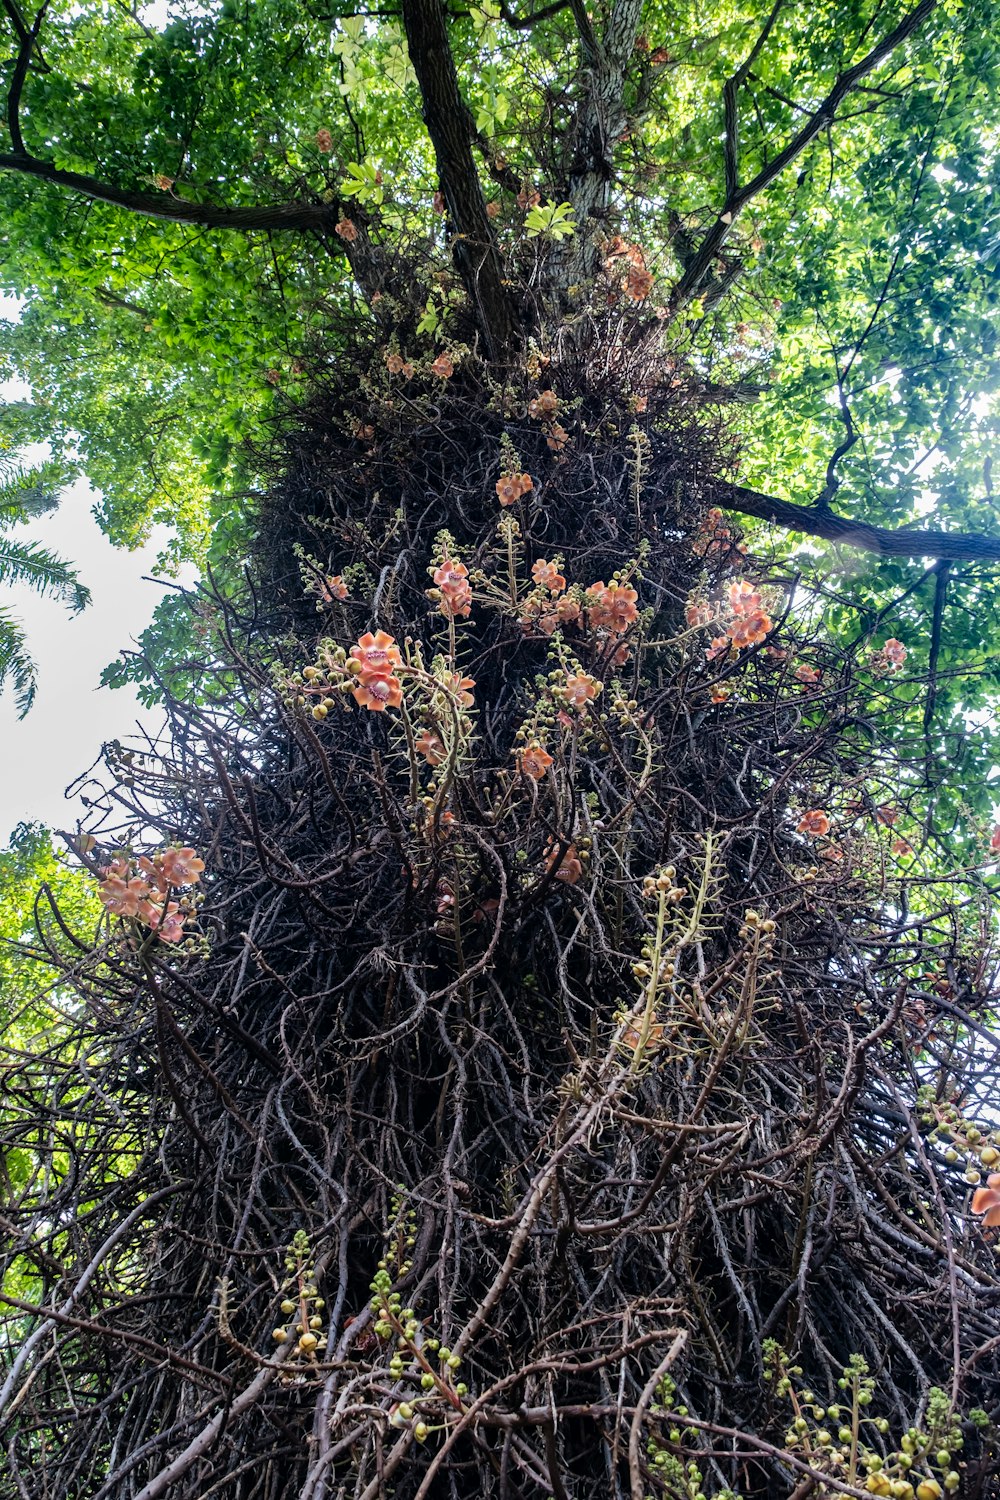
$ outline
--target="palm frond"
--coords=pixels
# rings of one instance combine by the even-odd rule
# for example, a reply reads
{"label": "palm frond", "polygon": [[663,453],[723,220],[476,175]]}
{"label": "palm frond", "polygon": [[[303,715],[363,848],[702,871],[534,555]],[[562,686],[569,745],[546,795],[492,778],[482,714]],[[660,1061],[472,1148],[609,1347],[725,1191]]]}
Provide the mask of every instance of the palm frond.
{"label": "palm frond", "polygon": [[9,684],[13,689],[15,702],[19,717],[24,718],[31,706],[37,690],[37,678],[35,665],[27,649],[24,632],[19,622],[7,610],[0,608],[0,691]]}
{"label": "palm frond", "polygon": [[57,598],[68,604],[74,612],[81,610],[90,602],[90,591],[78,580],[75,570],[51,551],[35,542],[18,542],[4,536],[0,541],[0,585],[26,584],[40,595]]}

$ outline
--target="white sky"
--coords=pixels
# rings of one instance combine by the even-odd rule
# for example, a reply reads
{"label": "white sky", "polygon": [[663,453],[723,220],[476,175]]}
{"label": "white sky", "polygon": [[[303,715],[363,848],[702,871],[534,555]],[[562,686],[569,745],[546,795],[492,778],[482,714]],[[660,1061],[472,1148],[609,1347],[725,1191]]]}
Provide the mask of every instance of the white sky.
{"label": "white sky", "polygon": [[36,820],[55,827],[72,828],[84,811],[77,800],[66,802],[63,789],[96,759],[105,740],[131,737],[139,720],[157,727],[163,715],[141,708],[131,688],[112,690],[98,686],[101,672],[146,627],[164,591],[163,585],[143,579],[153,571],[156,556],[163,549],[165,533],[153,538],[145,548],[131,553],[114,548],[102,534],[92,513],[94,494],[82,481],[65,492],[58,510],[10,533],[19,539],[35,539],[75,564],[82,582],[91,588],[92,604],[74,616],[57,600],[37,598],[28,588],[4,589],[3,598],[26,627],[28,645],[40,672],[35,706],[19,721],[10,689],[0,692],[0,848],[8,842],[12,829],[21,821]]}

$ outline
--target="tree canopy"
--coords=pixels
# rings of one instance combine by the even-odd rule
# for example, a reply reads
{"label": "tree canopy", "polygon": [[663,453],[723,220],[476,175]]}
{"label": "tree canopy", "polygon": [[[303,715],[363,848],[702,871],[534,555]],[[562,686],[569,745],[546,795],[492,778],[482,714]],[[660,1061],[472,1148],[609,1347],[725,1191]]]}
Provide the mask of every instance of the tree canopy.
{"label": "tree canopy", "polygon": [[68,884],[37,904],[32,955],[57,983],[59,1019],[5,1045],[3,1145],[16,1186],[5,1234],[0,1412],[11,1476],[21,1495],[97,1500],[307,1500],[552,1495],[556,1500],[995,1496],[1000,1427],[998,1032],[993,799],[996,675],[991,447],[996,429],[997,36],[988,4],[539,2],[462,7],[418,0],[369,14],[263,2],[175,5],[162,27],[128,6],[50,3],[32,15],[3,0],[11,44],[1,176],[5,285],[28,302],[1,347],[33,398],[8,410],[9,441],[45,438],[57,474],[83,467],[103,494],[103,524],[124,543],[161,518],[205,571],[198,591],[171,599],[115,675],[136,677],[168,714],[159,739],[106,747]]}

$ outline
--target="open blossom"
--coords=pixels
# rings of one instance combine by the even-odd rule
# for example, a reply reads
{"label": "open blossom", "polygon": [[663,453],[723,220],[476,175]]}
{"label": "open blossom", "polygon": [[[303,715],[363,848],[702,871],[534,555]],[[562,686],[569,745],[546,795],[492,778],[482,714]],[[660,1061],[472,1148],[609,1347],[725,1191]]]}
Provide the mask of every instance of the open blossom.
{"label": "open blossom", "polygon": [[431,371],[437,376],[442,379],[449,379],[454,373],[454,364],[452,358],[446,353],[442,351],[431,364]]}
{"label": "open blossom", "polygon": [[990,840],[990,849],[994,852],[1000,851],[1000,823],[993,828]]}
{"label": "open blossom", "polygon": [[691,627],[701,627],[706,626],[714,622],[717,616],[717,610],[708,600],[701,598],[695,598],[688,603],[685,610],[686,623]]}
{"label": "open blossom", "polygon": [[623,583],[615,582],[605,585],[603,580],[587,588],[585,599],[588,621],[592,628],[605,628],[616,634],[624,633],[637,618],[637,592]]}
{"label": "open blossom", "polygon": [[546,437],[546,444],[552,452],[559,452],[569,443],[569,435],[565,428],[559,423],[551,423],[548,429]]}
{"label": "open blossom", "polygon": [[356,240],[358,236],[358,231],[356,226],[350,218],[344,216],[335,226],[335,233],[346,242],[350,243]]}
{"label": "open blossom", "polygon": [[118,876],[109,875],[99,885],[99,898],[106,909],[114,914],[122,916],[134,916],[138,914],[141,902],[149,893],[150,888],[147,882],[139,877],[135,877],[127,882]]}
{"label": "open blossom", "polygon": [[503,472],[496,484],[496,490],[501,506],[510,507],[523,495],[532,489],[533,483],[530,476],[525,473]]}
{"label": "open blossom", "polygon": [[553,758],[541,745],[533,744],[522,751],[519,757],[519,766],[524,773],[536,781],[540,781],[553,763]]}
{"label": "open blossom", "polygon": [[587,703],[595,699],[602,690],[602,683],[586,673],[578,673],[569,675],[558,694],[567,705],[579,711],[585,708]]}
{"label": "open blossom", "polygon": [[822,675],[819,670],[807,664],[800,664],[795,671],[795,678],[802,684],[807,687],[818,684]]}
{"label": "open blossom", "polygon": [[974,1214],[983,1216],[983,1227],[992,1227],[1000,1225],[1000,1173],[990,1173],[986,1185],[977,1189],[972,1198],[971,1209]]}
{"label": "open blossom", "polygon": [[805,812],[797,825],[797,831],[813,837],[820,837],[828,833],[830,826],[830,820],[826,812],[820,809],[815,809]]}
{"label": "open blossom", "polygon": [[467,617],[471,614],[472,593],[468,578],[468,570],[465,565],[446,556],[434,573],[434,581],[441,595],[439,610],[447,617]]}
{"label": "open blossom", "polygon": [[583,873],[583,866],[575,845],[571,843],[560,856],[560,844],[550,845],[546,855],[546,871],[554,873],[554,878],[568,884],[577,884]]}
{"label": "open blossom", "polygon": [[896,638],[889,638],[882,648],[888,660],[896,667],[900,666],[905,662],[908,652],[904,644]]}
{"label": "open blossom", "polygon": [[424,729],[415,741],[415,747],[431,767],[441,764],[445,757],[445,746],[440,736],[428,729]]}
{"label": "open blossom", "polygon": [[316,132],[314,137],[315,143],[319,151],[324,154],[328,154],[332,151],[333,143],[332,135],[329,129],[325,127],[321,127]]}
{"label": "open blossom", "polygon": [[359,664],[359,669],[362,680],[374,676],[390,676],[401,663],[401,655],[393,637],[380,629],[375,635],[369,632],[362,636],[355,645],[350,648],[349,657]]}
{"label": "open blossom", "polygon": [[352,690],[355,701],[361,706],[373,711],[383,711],[388,707],[398,707],[402,701],[402,685],[398,679],[392,676],[393,675],[363,677]]}
{"label": "open blossom", "polygon": [[205,862],[198,856],[193,848],[185,846],[181,848],[172,848],[165,850],[160,859],[160,867],[168,883],[173,886],[182,886],[198,883],[205,868]]}
{"label": "open blossom", "polygon": [[558,572],[556,564],[539,558],[533,565],[531,571],[532,578],[537,585],[546,589],[552,594],[558,593],[566,588],[566,577]]}
{"label": "open blossom", "polygon": [[558,409],[558,397],[554,390],[549,389],[540,393],[538,397],[529,402],[528,409],[529,415],[536,419],[543,419],[553,417]]}
{"label": "open blossom", "polygon": [[726,688],[719,684],[714,684],[710,690],[709,696],[712,703],[717,704],[722,704],[728,701],[731,695],[731,690]]}
{"label": "open blossom", "polygon": [[705,648],[705,656],[707,661],[712,661],[725,656],[730,650],[730,639],[728,635],[724,635],[712,639],[709,647]]}
{"label": "open blossom", "polygon": [[335,601],[343,601],[347,599],[349,590],[341,574],[326,577],[320,585],[318,591],[321,603],[331,603]]}

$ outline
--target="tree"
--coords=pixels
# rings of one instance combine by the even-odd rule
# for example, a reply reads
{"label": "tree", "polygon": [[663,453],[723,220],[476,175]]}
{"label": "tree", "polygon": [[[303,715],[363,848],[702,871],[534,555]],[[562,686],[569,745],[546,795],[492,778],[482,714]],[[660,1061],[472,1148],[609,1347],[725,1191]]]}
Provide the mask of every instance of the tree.
{"label": "tree", "polygon": [[[90,599],[89,590],[82,585],[72,567],[40,544],[20,541],[5,535],[0,535],[0,585],[25,584],[40,594],[59,598],[76,611],[85,607]],[[6,454],[0,453],[0,460],[7,458],[7,463],[0,462],[0,533],[6,532],[19,523],[54,509],[58,502],[52,491],[45,487],[43,472],[19,473]],[[23,630],[15,616],[7,608],[0,608],[0,688],[9,682],[13,686],[21,717],[30,709],[36,691],[36,673]]]}
{"label": "tree", "polygon": [[[50,964],[76,995],[54,1048],[7,1059],[20,1143],[52,1164],[10,1215],[8,1348],[0,1404],[11,1475],[21,1493],[98,1497],[553,1496],[994,1495],[998,1403],[995,944],[989,907],[1000,841],[966,707],[992,678],[982,631],[996,542],[976,505],[993,375],[990,203],[981,176],[994,148],[979,112],[995,86],[995,44],[977,7],[714,6],[708,18],[622,1],[448,13],[438,0],[403,0],[399,16],[326,20],[276,4],[185,15],[162,34],[75,8],[10,21],[18,37],[8,99],[7,191],[42,308],[53,261],[41,216],[82,204],[81,350],[136,313],[162,332],[210,285],[243,252],[260,300],[238,347],[254,350],[311,306],[316,327],[291,343],[241,459],[242,510],[231,507],[201,592],[151,638],[144,667],[169,716],[158,743],[110,750],[87,832],[71,839],[107,913],[99,942],[44,917]],[[228,356],[194,322],[174,369],[141,347],[178,412],[201,401]],[[853,545],[850,565],[760,526],[741,535],[734,512]],[[250,137],[262,116],[280,120],[281,171],[255,164]],[[73,153],[45,126],[70,99],[81,108]],[[344,117],[313,114],[316,87],[338,77]],[[54,431],[72,408],[58,377],[46,390]],[[16,337],[27,368],[40,317]],[[959,747],[965,786],[941,777]]]}

